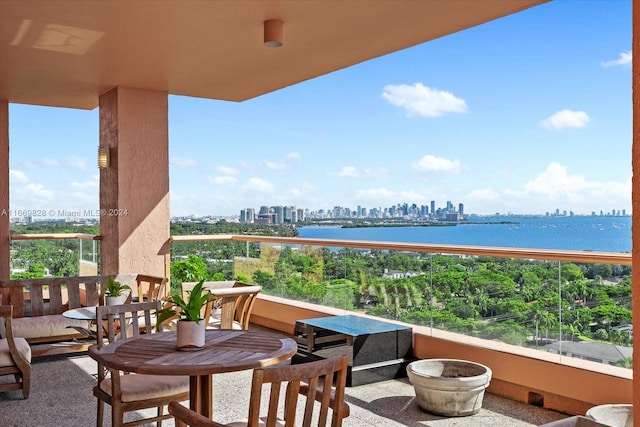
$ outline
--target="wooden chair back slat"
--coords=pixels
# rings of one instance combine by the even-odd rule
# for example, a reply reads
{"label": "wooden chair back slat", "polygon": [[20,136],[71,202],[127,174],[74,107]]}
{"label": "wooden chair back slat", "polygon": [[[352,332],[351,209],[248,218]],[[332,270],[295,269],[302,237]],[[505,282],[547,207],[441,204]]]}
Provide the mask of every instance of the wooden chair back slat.
{"label": "wooden chair back slat", "polygon": [[28,293],[26,295],[22,287],[13,287],[9,289],[9,300],[5,303],[3,299],[3,304],[11,304],[13,307],[13,318],[21,317],[25,317],[25,305],[24,300]]}
{"label": "wooden chair back slat", "polygon": [[68,310],[69,309],[81,307],[80,292],[80,284],[75,282],[70,282],[67,285]]}
{"label": "wooden chair back slat", "polygon": [[48,298],[49,298],[47,314],[60,314],[67,309],[65,305],[63,308],[64,300],[67,299],[63,297],[62,287],[58,283],[53,285],[48,286]]}
{"label": "wooden chair back slat", "polygon": [[38,284],[31,287],[30,292],[30,300],[29,300],[31,316],[40,316],[44,314],[43,288],[41,284]]}
{"label": "wooden chair back slat", "polygon": [[86,305],[88,306],[99,305],[99,291],[98,286],[96,282],[87,282],[83,284],[86,297]]}

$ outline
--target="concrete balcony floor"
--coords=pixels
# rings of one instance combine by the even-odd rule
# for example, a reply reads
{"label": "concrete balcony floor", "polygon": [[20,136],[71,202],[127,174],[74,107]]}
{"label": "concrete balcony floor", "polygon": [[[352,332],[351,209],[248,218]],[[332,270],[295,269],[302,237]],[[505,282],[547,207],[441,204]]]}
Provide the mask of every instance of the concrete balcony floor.
{"label": "concrete balcony floor", "polygon": [[[95,383],[96,363],[86,355],[74,355],[39,358],[32,363],[32,388],[30,398],[24,401],[20,391],[0,393],[0,425],[4,427],[29,425],[44,426],[85,427],[95,425],[96,401],[92,394],[92,388]],[[490,394],[485,395],[482,409],[478,414],[466,417],[446,418],[431,415],[422,411],[417,407],[412,386],[407,379],[386,381],[373,384],[347,388],[347,400],[351,408],[351,416],[344,421],[345,426],[504,426],[514,427],[538,425],[567,417],[567,415],[514,401]],[[214,417],[217,421],[225,422],[246,417],[251,377],[250,370],[236,373],[214,375]],[[110,425],[110,407],[106,406],[105,426]],[[174,426],[173,420],[163,422],[163,426]],[[136,419],[137,413],[129,413],[128,418]],[[150,415],[154,410],[142,411]]]}

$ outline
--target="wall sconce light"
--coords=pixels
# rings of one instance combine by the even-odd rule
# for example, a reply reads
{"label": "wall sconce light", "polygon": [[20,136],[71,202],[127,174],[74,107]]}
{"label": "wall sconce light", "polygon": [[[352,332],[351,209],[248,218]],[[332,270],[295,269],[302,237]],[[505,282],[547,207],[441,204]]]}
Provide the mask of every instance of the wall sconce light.
{"label": "wall sconce light", "polygon": [[269,47],[281,47],[283,44],[283,22],[280,20],[276,20],[273,19],[264,21],[264,46]]}
{"label": "wall sconce light", "polygon": [[98,147],[97,163],[99,169],[105,169],[109,167],[110,165],[110,148],[108,147]]}

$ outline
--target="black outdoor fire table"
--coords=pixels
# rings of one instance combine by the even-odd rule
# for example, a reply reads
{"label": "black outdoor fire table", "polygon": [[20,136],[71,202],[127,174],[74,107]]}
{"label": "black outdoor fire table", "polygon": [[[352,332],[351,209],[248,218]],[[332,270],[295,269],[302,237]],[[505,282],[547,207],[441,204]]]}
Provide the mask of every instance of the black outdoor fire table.
{"label": "black outdoor fire table", "polygon": [[298,320],[295,327],[295,337],[298,344],[298,353],[293,362],[305,360],[331,357],[342,354],[347,354],[349,358],[347,385],[354,386],[406,376],[406,365],[412,360],[412,329],[407,326],[356,315],[342,315]]}

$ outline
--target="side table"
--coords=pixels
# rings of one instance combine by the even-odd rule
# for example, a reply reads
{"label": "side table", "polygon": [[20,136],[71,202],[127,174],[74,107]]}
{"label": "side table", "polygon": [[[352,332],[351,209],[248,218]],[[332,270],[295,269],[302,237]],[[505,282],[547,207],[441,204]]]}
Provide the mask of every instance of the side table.
{"label": "side table", "polygon": [[81,320],[86,320],[89,327],[85,328],[78,326],[68,326],[66,327],[74,329],[88,338],[95,340],[97,337],[96,332],[92,330],[92,327],[95,326],[96,316],[96,306],[88,306],[86,307],[81,307],[68,310],[62,313],[63,316],[70,319]]}
{"label": "side table", "polygon": [[325,358],[347,353],[349,360],[347,386],[354,386],[406,376],[406,367],[412,360],[412,331],[411,327],[361,316],[350,315],[297,320],[295,328],[295,338],[298,344],[298,352],[293,362],[312,359]]}

